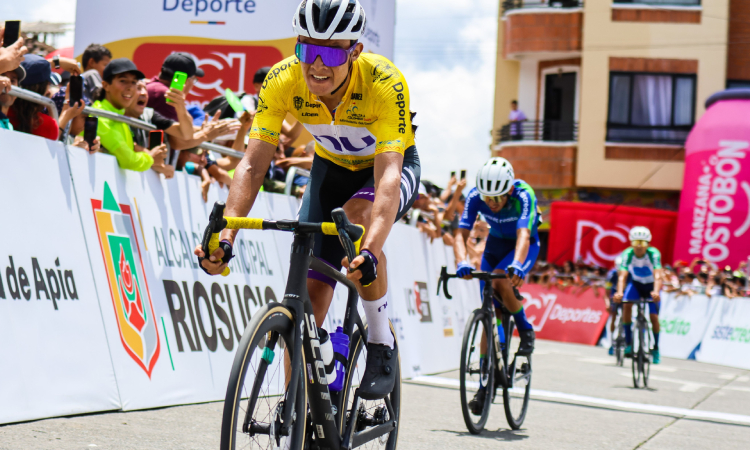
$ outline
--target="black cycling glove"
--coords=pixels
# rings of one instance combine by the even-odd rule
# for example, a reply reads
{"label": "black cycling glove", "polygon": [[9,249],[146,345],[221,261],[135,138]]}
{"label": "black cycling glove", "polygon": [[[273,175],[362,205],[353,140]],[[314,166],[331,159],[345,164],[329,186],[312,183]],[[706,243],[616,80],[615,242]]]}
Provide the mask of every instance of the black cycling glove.
{"label": "black cycling glove", "polygon": [[[227,263],[234,257],[233,252],[233,247],[231,243],[227,240],[223,240],[219,242],[219,247],[224,251],[224,255],[222,258],[222,262]],[[199,265],[202,270],[207,274],[212,275],[207,270],[201,263],[205,259],[209,259],[206,257],[202,258],[199,258]],[[210,255],[207,256],[210,257]]]}
{"label": "black cycling glove", "polygon": [[365,261],[358,266],[357,270],[361,271],[362,275],[360,282],[363,287],[368,287],[376,280],[377,276],[377,266],[378,262],[374,255],[369,251],[364,249],[360,252],[360,256],[364,257]]}

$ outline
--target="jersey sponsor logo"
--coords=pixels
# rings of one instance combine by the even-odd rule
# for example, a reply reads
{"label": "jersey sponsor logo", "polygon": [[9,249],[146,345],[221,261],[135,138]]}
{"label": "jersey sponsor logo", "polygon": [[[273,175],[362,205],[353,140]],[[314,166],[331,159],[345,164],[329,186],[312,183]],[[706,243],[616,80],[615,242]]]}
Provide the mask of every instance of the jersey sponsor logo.
{"label": "jersey sponsor logo", "polygon": [[[356,147],[347,137],[343,137],[337,138],[333,136],[325,135],[317,135],[313,134],[313,136],[320,145],[330,151],[330,146],[333,146],[334,151],[341,152],[345,151],[353,153],[362,151],[375,144],[375,139],[371,136],[367,135],[362,137],[361,139],[364,144],[364,146],[360,148]],[[330,145],[326,145],[327,142]]]}
{"label": "jersey sponsor logo", "polygon": [[351,100],[363,100],[363,94],[359,93],[352,93],[351,98]]}
{"label": "jersey sponsor logo", "polygon": [[303,98],[299,96],[295,96],[293,99],[293,103],[294,107],[296,110],[300,110],[303,106],[304,104],[304,100]]}
{"label": "jersey sponsor logo", "polygon": [[346,111],[348,121],[349,120],[358,121],[363,121],[365,118],[365,116],[356,112],[360,109],[358,108],[360,107],[353,105]]}
{"label": "jersey sponsor logo", "polygon": [[315,103],[305,102],[305,107],[310,108],[321,108],[321,104],[319,103]]}
{"label": "jersey sponsor logo", "polygon": [[299,60],[296,58],[289,63],[285,63],[278,67],[274,67],[271,72],[269,72],[264,81],[262,88],[266,88],[268,82],[274,78],[280,75],[282,71],[284,71],[294,66],[295,65],[299,64]]}
{"label": "jersey sponsor logo", "polygon": [[403,94],[404,86],[402,82],[399,82],[392,86],[393,90],[398,93],[395,104],[399,111],[399,116],[398,129],[400,134],[405,134],[406,130],[406,113],[405,109],[406,107],[405,98]]}
{"label": "jersey sponsor logo", "polygon": [[300,114],[302,115],[300,116],[307,117],[316,117],[320,115],[317,113],[312,113],[304,112]]}
{"label": "jersey sponsor logo", "polygon": [[373,83],[387,80],[395,76],[398,76],[398,72],[396,68],[389,64],[384,62],[380,62],[372,68],[371,73],[373,79]]}
{"label": "jersey sponsor logo", "polygon": [[122,345],[127,353],[150,378],[160,352],[159,332],[148,288],[132,215],[130,205],[118,204],[106,181],[102,200],[92,199],[91,203],[96,224],[98,238],[106,271],[112,301]]}
{"label": "jersey sponsor logo", "polygon": [[652,276],[652,272],[649,266],[633,266],[632,269],[633,270],[633,274],[637,277],[643,278],[647,278]]}
{"label": "jersey sponsor logo", "polygon": [[263,114],[267,109],[268,111],[268,106],[265,101],[262,95],[260,95],[258,99],[258,104],[256,110],[256,114]]}

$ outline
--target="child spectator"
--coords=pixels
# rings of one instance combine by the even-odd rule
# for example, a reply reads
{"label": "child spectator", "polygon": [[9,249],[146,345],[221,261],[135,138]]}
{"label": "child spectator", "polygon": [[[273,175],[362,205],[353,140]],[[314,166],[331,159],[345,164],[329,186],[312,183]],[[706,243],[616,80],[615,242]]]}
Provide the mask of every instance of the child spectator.
{"label": "child spectator", "polygon": [[16,97],[9,94],[11,86],[18,86],[21,81],[25,78],[25,70],[21,66],[0,75],[0,129],[14,130],[7,116],[9,110],[16,99]]}
{"label": "child spectator", "polygon": [[111,52],[104,46],[97,44],[90,44],[84,51],[82,56],[83,72],[82,76],[84,80],[84,96],[90,98],[94,98],[96,93],[102,86],[102,81],[104,70],[110,62],[112,58]]}

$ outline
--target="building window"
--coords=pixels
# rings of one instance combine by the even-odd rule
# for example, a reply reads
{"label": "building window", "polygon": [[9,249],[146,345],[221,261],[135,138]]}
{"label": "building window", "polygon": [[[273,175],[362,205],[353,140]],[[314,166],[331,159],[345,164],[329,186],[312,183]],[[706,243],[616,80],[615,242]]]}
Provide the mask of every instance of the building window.
{"label": "building window", "polygon": [[727,89],[740,88],[750,88],[750,80],[727,80],[726,87]]}
{"label": "building window", "polygon": [[669,6],[701,6],[701,0],[613,0],[613,3],[618,4],[641,4],[646,5]]}
{"label": "building window", "polygon": [[694,123],[695,109],[695,93],[696,79],[695,75],[651,73],[610,72],[610,83],[609,115],[607,126],[607,140],[611,142],[630,142],[684,144],[688,134]]}

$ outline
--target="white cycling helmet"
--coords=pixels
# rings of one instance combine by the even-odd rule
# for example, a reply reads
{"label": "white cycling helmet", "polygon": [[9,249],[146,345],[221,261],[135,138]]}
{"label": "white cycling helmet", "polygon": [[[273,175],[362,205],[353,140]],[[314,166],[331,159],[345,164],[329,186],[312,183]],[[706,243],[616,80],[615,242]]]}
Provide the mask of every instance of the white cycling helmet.
{"label": "white cycling helmet", "polygon": [[336,39],[349,40],[359,40],[364,33],[366,19],[364,10],[358,0],[303,0],[299,6],[293,20],[293,27],[296,35],[319,39],[332,40]]}
{"label": "white cycling helmet", "polygon": [[629,237],[630,241],[642,240],[645,241],[650,242],[652,238],[651,232],[648,228],[641,226],[636,226],[631,229],[629,233]]}
{"label": "white cycling helmet", "polygon": [[514,179],[514,172],[510,162],[501,157],[492,157],[482,167],[477,174],[476,181],[476,188],[481,195],[490,196],[500,196],[505,194],[510,190],[513,185]]}

